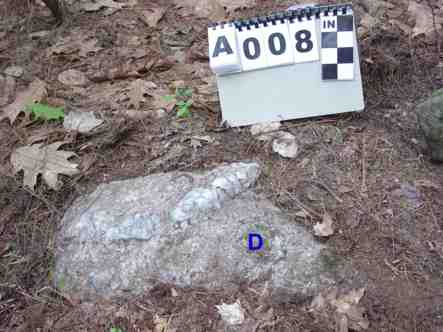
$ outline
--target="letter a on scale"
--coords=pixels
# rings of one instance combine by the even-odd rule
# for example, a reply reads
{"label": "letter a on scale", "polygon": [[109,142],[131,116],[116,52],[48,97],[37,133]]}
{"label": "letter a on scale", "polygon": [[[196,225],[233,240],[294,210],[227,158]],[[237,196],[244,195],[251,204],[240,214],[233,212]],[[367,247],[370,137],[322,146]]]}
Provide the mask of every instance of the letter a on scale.
{"label": "letter a on scale", "polygon": [[238,51],[236,30],[232,22],[227,24],[223,24],[208,28],[208,34],[210,65],[211,69],[217,74],[223,74],[239,72],[241,71],[241,64]]}

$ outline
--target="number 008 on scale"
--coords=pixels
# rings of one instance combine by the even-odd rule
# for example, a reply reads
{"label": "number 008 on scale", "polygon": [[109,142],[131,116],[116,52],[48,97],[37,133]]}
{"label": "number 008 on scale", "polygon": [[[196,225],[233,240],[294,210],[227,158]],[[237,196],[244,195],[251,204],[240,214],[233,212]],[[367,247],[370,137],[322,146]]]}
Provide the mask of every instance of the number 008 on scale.
{"label": "number 008 on scale", "polygon": [[270,67],[286,65],[304,62],[319,61],[319,56],[315,20],[306,18],[292,22],[277,19],[271,22],[263,23],[253,22],[249,24],[237,26],[233,23],[228,23],[208,28],[210,64],[212,70],[217,74],[223,74],[254,70]]}

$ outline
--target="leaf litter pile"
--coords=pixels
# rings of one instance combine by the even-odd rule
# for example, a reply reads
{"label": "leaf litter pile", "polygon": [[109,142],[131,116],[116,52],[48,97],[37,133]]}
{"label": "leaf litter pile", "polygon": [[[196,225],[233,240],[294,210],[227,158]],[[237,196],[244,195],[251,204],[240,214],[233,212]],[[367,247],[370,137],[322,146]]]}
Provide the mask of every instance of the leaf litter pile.
{"label": "leaf litter pile", "polygon": [[[418,129],[414,105],[443,85],[442,30],[443,4],[437,0],[355,1],[367,111],[361,113],[285,122],[279,127],[297,139],[296,158],[282,158],[272,150],[272,141],[252,133],[249,128],[231,129],[222,126],[215,79],[208,67],[206,27],[210,21],[264,14],[288,8],[294,2],[259,0],[186,0],[182,1],[104,0],[64,1],[69,12],[63,24],[57,26],[47,9],[39,0],[34,4],[1,0],[0,8],[0,331],[225,331],[230,323],[233,331],[443,331],[443,200],[443,167],[429,162],[422,135]],[[55,290],[51,281],[56,230],[63,213],[76,197],[89,192],[102,182],[175,170],[193,170],[211,168],[223,162],[255,159],[263,165],[264,173],[258,182],[258,190],[293,217],[293,222],[304,224],[319,241],[326,243],[365,277],[351,289],[333,288],[310,299],[298,299],[286,304],[272,303],[267,289],[249,285],[241,285],[235,290],[178,289],[170,285],[161,285],[139,298],[123,301],[83,302]]]}

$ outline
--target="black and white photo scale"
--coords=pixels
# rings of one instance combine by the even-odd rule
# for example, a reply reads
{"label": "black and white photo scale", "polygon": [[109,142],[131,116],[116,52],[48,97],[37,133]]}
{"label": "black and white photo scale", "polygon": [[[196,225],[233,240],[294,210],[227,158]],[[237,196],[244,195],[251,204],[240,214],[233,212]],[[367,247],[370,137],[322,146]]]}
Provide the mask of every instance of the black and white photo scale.
{"label": "black and white photo scale", "polygon": [[354,28],[353,15],[339,15],[335,16],[326,15],[321,18],[321,52],[322,74],[322,79],[327,80],[352,80],[354,76]]}

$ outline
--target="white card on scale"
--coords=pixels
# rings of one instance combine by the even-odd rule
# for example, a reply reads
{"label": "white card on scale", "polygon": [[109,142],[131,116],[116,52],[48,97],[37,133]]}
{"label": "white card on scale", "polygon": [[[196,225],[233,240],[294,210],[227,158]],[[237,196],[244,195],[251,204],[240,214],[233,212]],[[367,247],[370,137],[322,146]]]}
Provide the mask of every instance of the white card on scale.
{"label": "white card on scale", "polygon": [[293,62],[293,54],[292,45],[290,42],[290,37],[288,27],[286,21],[278,20],[277,19],[268,23],[266,27],[263,28],[263,32],[265,43],[266,41],[265,47],[267,63],[268,67],[272,67],[276,66],[292,64]]}
{"label": "white card on scale", "polygon": [[237,32],[240,54],[241,63],[243,71],[247,71],[265,68],[268,66],[267,61],[267,53],[265,49],[266,45],[265,41],[264,28],[262,24],[248,24],[247,26],[243,26]]}
{"label": "white card on scale", "polygon": [[219,75],[241,71],[241,64],[238,50],[236,30],[234,24],[229,23],[209,27],[208,30],[209,57],[210,61],[210,67],[214,73],[219,74]]}
{"label": "white card on scale", "polygon": [[311,19],[304,17],[300,20],[296,19],[295,21],[289,24],[289,29],[291,37],[292,45],[294,52],[294,62],[298,63],[314,61],[319,61],[319,52],[317,39],[316,24],[315,18]]}

